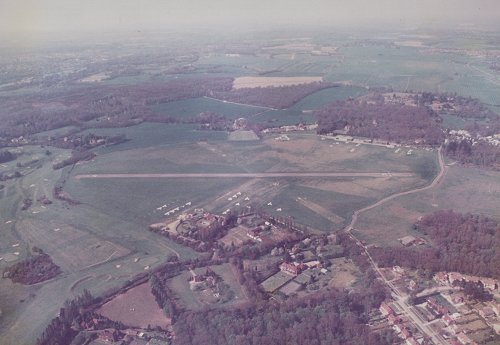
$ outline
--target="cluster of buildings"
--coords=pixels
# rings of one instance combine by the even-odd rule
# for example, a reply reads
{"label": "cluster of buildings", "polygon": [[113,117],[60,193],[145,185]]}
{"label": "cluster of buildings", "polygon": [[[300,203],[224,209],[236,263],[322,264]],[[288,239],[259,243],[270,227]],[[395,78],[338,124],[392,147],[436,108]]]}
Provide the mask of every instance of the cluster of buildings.
{"label": "cluster of buildings", "polygon": [[421,345],[422,343],[423,335],[413,329],[408,322],[391,307],[388,302],[383,302],[379,309],[382,315],[386,318],[388,323],[397,334],[401,338],[405,341],[405,344],[410,345]]}
{"label": "cluster of buildings", "polygon": [[417,106],[417,104],[415,100],[415,94],[411,93],[395,92],[391,93],[385,93],[382,95],[384,99],[384,103],[389,104],[400,104],[408,106]]}
{"label": "cluster of buildings", "polygon": [[454,281],[477,282],[481,282],[485,288],[493,292],[499,292],[500,282],[497,280],[492,278],[482,277],[464,274],[457,272],[438,272],[433,277],[434,281],[443,286],[447,286],[453,284]]}
{"label": "cluster of buildings", "polygon": [[[434,312],[436,316],[440,317],[446,327],[444,330],[451,340],[449,344],[456,345],[460,345],[479,344],[493,337],[499,340],[500,330],[500,305],[494,298],[490,301],[482,302],[466,300],[463,292],[459,290],[455,289],[445,293],[438,294],[444,299],[441,303],[432,297],[427,300],[426,307]],[[485,288],[494,294],[499,293],[499,285],[496,279],[475,276],[463,274],[456,272],[439,272],[434,275],[433,280],[440,285],[452,289],[452,283],[456,281],[475,282],[473,283],[481,282]],[[452,311],[444,304],[447,304],[456,310]]]}
{"label": "cluster of buildings", "polygon": [[311,131],[316,130],[318,126],[317,124],[299,124],[297,125],[287,125],[279,127],[267,128],[263,130],[262,129],[262,133],[280,134],[290,132]]}
{"label": "cluster of buildings", "polygon": [[394,142],[390,142],[386,140],[378,139],[370,139],[362,137],[355,137],[344,134],[349,130],[347,125],[347,129],[336,131],[330,134],[324,135],[321,136],[322,140],[330,139],[338,142],[358,144],[366,144],[385,147],[390,148],[394,148],[401,145]]}
{"label": "cluster of buildings", "polygon": [[333,273],[331,269],[332,262],[325,258],[325,253],[329,252],[324,246],[335,245],[336,239],[334,235],[327,243],[321,243],[321,241],[306,238],[299,243],[288,249],[280,250],[276,248],[271,252],[281,255],[285,254],[288,258],[284,261],[278,264],[279,271],[270,276],[261,283],[262,288],[268,293],[272,294],[273,298],[280,301],[280,298],[285,298],[300,291],[308,290],[304,292],[317,290],[320,285],[327,284],[333,277]]}
{"label": "cluster of buildings", "polygon": [[465,130],[450,130],[448,134],[448,138],[445,140],[445,144],[451,141],[456,141],[467,140],[471,141],[472,145],[474,145],[482,142],[492,146],[500,146],[500,134],[498,133],[493,135],[487,136],[482,136],[478,135],[474,137],[469,131]]}
{"label": "cluster of buildings", "polygon": [[92,344],[99,344],[122,345],[171,345],[171,335],[160,332],[131,328],[123,329],[108,328],[94,331],[93,332],[91,327],[87,332],[86,336],[90,336],[90,339],[95,339],[89,343]]}
{"label": "cluster of buildings", "polygon": [[[466,297],[465,291],[461,287],[453,286],[453,281],[479,282],[494,295],[500,293],[498,281],[494,279],[462,274],[455,272],[437,272],[431,281],[418,275],[415,270],[404,269],[398,266],[382,269],[386,278],[403,293],[409,294],[415,293],[411,307],[423,322],[434,330],[442,339],[443,343],[454,345],[492,344],[500,343],[500,305],[495,298],[489,301],[483,302]],[[407,320],[400,314],[399,305],[386,302],[380,306],[380,311],[387,322],[407,344],[425,344],[417,326]]]}

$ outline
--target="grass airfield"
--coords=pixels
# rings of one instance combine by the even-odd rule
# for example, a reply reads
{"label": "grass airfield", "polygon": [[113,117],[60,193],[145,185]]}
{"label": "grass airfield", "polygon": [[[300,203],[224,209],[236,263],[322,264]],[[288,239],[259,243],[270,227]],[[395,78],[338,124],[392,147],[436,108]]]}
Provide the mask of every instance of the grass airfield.
{"label": "grass airfield", "polygon": [[[348,223],[353,212],[389,195],[429,184],[437,172],[437,151],[415,150],[408,156],[408,148],[398,151],[385,147],[339,143],[321,138],[312,133],[292,134],[287,142],[277,141],[271,134],[256,142],[229,142],[226,132],[198,131],[195,126],[143,123],[133,127],[92,129],[81,132],[109,135],[125,134],[129,141],[116,146],[97,148],[95,160],[77,164],[74,169],[52,170],[52,164],[70,156],[70,151],[51,148],[51,156],[45,155],[45,147],[19,147],[20,158],[1,166],[1,172],[14,172],[18,163],[22,163],[23,178],[6,181],[0,197],[0,270],[26,257],[35,245],[46,251],[63,270],[63,274],[50,281],[31,286],[16,285],[7,279],[0,279],[0,345],[32,344],[59,310],[64,300],[73,298],[85,289],[96,295],[121,286],[134,275],[153,268],[171,255],[178,255],[181,260],[196,257],[197,253],[148,231],[146,226],[166,217],[157,208],[163,205],[173,208],[187,203],[221,213],[229,209],[239,211],[256,202],[271,214],[291,217],[318,233],[338,231]],[[309,111],[334,101],[364,94],[367,87],[388,86],[398,91],[417,90],[456,92],[462,96],[478,97],[498,112],[500,90],[498,80],[487,76],[488,66],[478,58],[456,54],[430,53],[421,48],[353,45],[339,38],[339,55],[315,56],[285,51],[278,54],[269,49],[264,55],[228,57],[221,53],[203,56],[193,64],[199,73],[214,66],[225,65],[221,75],[245,75],[270,71],[269,76],[299,76],[322,75],[326,81],[349,81],[358,86],[325,89],[308,96],[286,110],[269,110],[200,98],[162,104],[152,107],[155,112],[183,119],[193,117],[203,111],[219,112],[230,118],[246,117],[278,126],[314,121]],[[442,208],[499,217],[499,173],[452,165],[438,187],[415,194],[399,197],[361,214],[356,225],[355,235],[368,243],[379,245],[394,245],[400,237],[412,233],[411,224],[422,215]],[[77,174],[132,173],[200,173],[309,172],[372,172],[386,175],[374,177],[317,177],[193,179],[76,179]],[[55,185],[64,185],[64,192],[82,204],[74,206],[53,198],[52,193]],[[147,75],[114,78],[103,83],[117,85],[151,81]],[[444,119],[447,127],[463,128],[465,120],[449,117]],[[2,95],[40,92],[36,89],[0,91]],[[24,212],[20,209],[24,198],[33,198],[33,206]],[[54,204],[43,205],[36,201],[42,195],[49,197]],[[74,128],[69,127],[39,135],[54,135]],[[412,173],[400,178],[394,173]],[[240,191],[241,197],[233,198]]]}

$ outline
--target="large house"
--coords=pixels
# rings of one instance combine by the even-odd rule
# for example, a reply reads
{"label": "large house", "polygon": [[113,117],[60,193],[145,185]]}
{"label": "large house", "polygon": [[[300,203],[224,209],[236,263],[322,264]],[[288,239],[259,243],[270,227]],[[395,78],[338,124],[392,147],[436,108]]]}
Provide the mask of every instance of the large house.
{"label": "large house", "polygon": [[301,273],[307,266],[303,265],[305,264],[301,264],[284,262],[280,265],[280,270],[287,273],[294,275],[297,275]]}

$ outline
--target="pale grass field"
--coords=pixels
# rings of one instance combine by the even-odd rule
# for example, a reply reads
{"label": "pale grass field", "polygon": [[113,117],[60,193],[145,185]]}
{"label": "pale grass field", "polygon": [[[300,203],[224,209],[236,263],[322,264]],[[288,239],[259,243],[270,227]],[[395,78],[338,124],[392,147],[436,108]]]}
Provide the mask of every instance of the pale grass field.
{"label": "pale grass field", "polygon": [[113,320],[118,321],[131,326],[145,328],[149,325],[154,327],[159,326],[164,328],[170,324],[171,320],[167,318],[157,304],[153,295],[149,284],[145,283],[129,290],[125,293],[119,295],[102,306],[97,312]]}
{"label": "pale grass field", "polygon": [[233,89],[251,88],[264,87],[276,87],[297,85],[323,81],[323,78],[318,76],[314,76],[310,77],[239,77],[234,79],[233,85]]}

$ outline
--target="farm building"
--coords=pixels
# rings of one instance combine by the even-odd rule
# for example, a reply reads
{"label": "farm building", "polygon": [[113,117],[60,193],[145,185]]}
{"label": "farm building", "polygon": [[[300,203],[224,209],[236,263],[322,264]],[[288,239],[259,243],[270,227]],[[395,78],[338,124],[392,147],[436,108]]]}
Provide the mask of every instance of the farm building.
{"label": "farm building", "polygon": [[399,239],[402,245],[406,246],[410,246],[414,244],[418,240],[413,236],[409,235],[404,237],[403,237]]}

